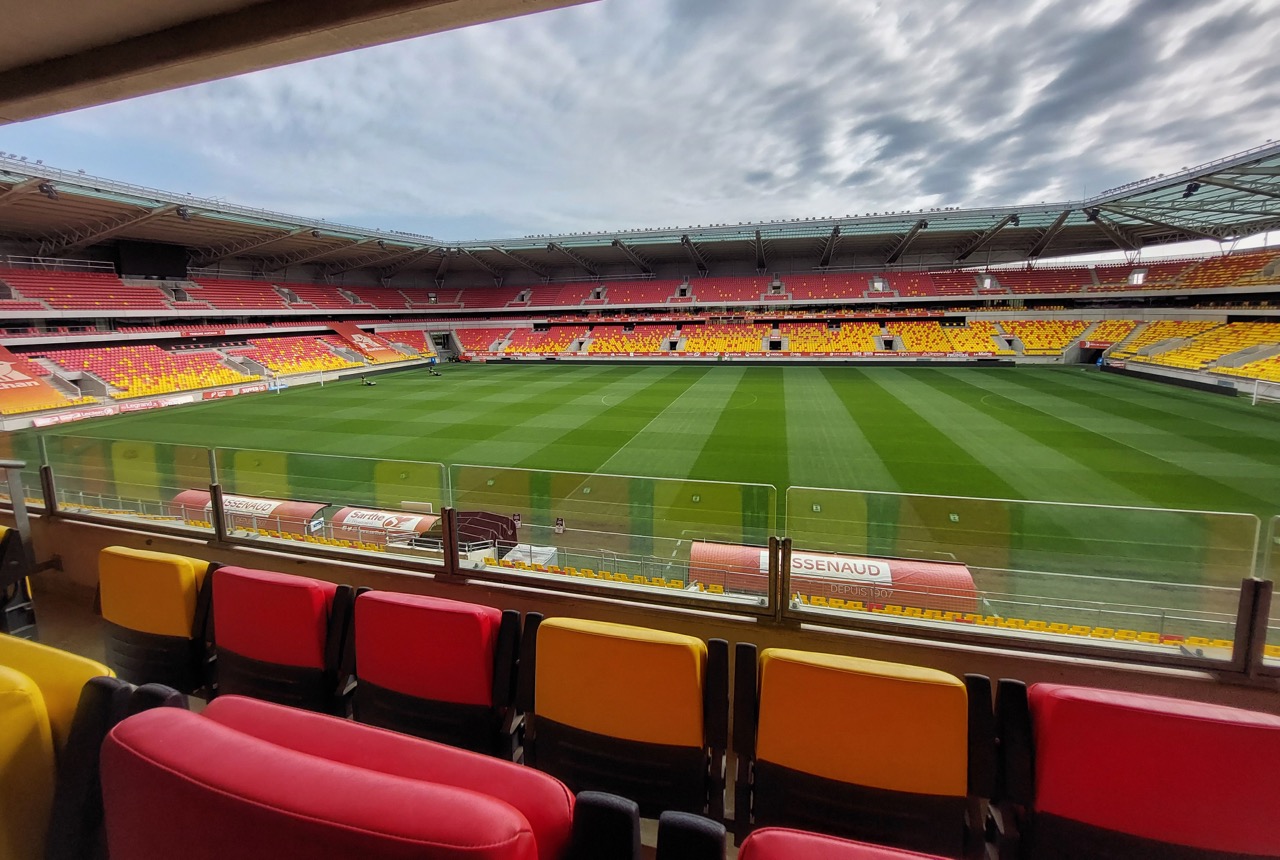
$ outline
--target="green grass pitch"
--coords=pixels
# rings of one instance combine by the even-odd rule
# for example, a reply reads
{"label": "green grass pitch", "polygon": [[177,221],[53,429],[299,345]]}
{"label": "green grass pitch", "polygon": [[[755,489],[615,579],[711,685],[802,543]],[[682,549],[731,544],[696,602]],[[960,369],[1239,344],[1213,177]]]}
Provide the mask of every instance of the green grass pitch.
{"label": "green grass pitch", "polygon": [[1273,407],[1101,373],[1086,368],[904,368],[515,364],[448,366],[440,379],[412,371],[377,377],[377,387],[362,387],[356,380],[107,419],[60,429],[60,434],[222,447],[674,478],[900,492],[1249,512],[1265,517],[1280,513],[1280,418]]}
{"label": "green grass pitch", "polygon": [[[1248,560],[1225,550],[1252,540],[1250,524],[1208,525],[1193,517],[1144,524],[1142,515],[927,500],[915,502],[794,492],[788,500],[788,486],[1251,513],[1268,522],[1280,509],[1280,419],[1273,407],[1099,372],[1092,368],[1006,368],[597,364],[448,365],[438,379],[421,370],[381,375],[373,388],[353,380],[107,419],[59,429],[51,436],[96,437],[98,442],[50,438],[50,452],[63,485],[164,502],[178,489],[208,484],[206,447],[218,447],[223,485],[232,493],[393,507],[406,500],[441,502],[442,469],[405,461],[439,462],[455,468],[450,480],[459,507],[521,514],[530,526],[548,528],[561,515],[575,528],[629,536],[601,545],[636,557],[675,555],[665,547],[700,537],[761,543],[771,534],[789,534],[807,548],[935,558],[939,547],[982,567],[1189,582],[1235,584]],[[546,474],[551,471],[672,478],[668,483]],[[707,485],[695,481],[763,484],[776,488]],[[16,453],[30,457],[30,437],[23,437]],[[1100,557],[1120,559],[1104,570]]]}

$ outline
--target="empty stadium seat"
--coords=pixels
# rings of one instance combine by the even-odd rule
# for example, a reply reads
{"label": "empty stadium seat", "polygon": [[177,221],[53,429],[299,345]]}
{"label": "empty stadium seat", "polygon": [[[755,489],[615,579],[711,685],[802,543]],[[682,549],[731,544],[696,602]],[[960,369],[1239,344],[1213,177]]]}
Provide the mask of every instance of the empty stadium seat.
{"label": "empty stadium seat", "polygon": [[100,855],[101,798],[98,786],[97,750],[111,725],[130,711],[157,704],[176,704],[180,696],[167,688],[149,688],[138,701],[133,699],[133,687],[113,677],[106,666],[71,653],[7,635],[0,635],[0,860],[31,860],[40,856],[53,860],[79,860]]}
{"label": "empty stadium seat", "polygon": [[1053,684],[1036,684],[1029,689],[1017,681],[1001,681],[996,705],[1001,754],[999,819],[1002,823],[1002,855],[1039,860],[1086,857],[1098,860],[1280,858],[1280,830],[1273,820],[1280,803],[1280,785],[1274,777],[1280,766],[1280,716],[1150,695]]}
{"label": "empty stadium seat", "polygon": [[519,613],[439,598],[368,590],[355,600],[355,673],[358,679],[353,702],[353,716],[360,721],[481,752],[510,758],[513,752],[513,698],[520,625]]}
{"label": "empty stadium seat", "polygon": [[527,715],[525,755],[529,763],[559,778],[576,791],[593,790],[610,792],[636,801],[646,816],[670,810],[723,815],[724,754],[727,743],[728,643],[626,625],[565,618],[545,620],[535,613],[527,615],[521,653],[518,706]]}
{"label": "empty stadium seat", "polygon": [[[112,860],[139,860],[169,856],[177,845],[187,858],[440,858],[501,858],[505,860],[638,860],[640,853],[638,808],[624,799],[585,792],[575,798],[561,782],[543,773],[471,752],[330,717],[234,696],[217,699],[200,715],[184,712],[147,713],[125,721],[112,731],[103,748],[103,780]],[[721,855],[683,851],[663,853],[662,860],[710,860]],[[690,827],[690,821],[667,821],[659,842]],[[671,839],[677,849],[698,839]]]}
{"label": "empty stadium seat", "polygon": [[764,649],[757,663],[755,646],[741,642],[736,653],[734,750],[739,759],[734,823],[740,837],[753,825],[790,827],[958,858],[980,842],[984,808],[975,798],[989,798],[994,780],[994,736],[990,684],[984,676],[967,676],[964,681],[938,670],[850,657],[780,649]]}
{"label": "empty stadium seat", "polygon": [[136,684],[159,683],[191,694],[206,684],[206,630],[211,594],[209,571],[218,565],[182,556],[116,546],[103,549],[99,555],[99,601],[105,625],[106,662],[121,678]]}
{"label": "empty stadium seat", "polygon": [[303,577],[237,567],[222,567],[213,573],[213,639],[216,646],[218,695],[239,694],[308,709],[329,712],[345,711],[340,666],[352,615],[353,593],[351,587]]}
{"label": "empty stadium seat", "polygon": [[741,846],[737,860],[837,860],[907,860],[938,857],[932,855],[847,840],[820,834],[782,828],[764,828],[751,834]]}

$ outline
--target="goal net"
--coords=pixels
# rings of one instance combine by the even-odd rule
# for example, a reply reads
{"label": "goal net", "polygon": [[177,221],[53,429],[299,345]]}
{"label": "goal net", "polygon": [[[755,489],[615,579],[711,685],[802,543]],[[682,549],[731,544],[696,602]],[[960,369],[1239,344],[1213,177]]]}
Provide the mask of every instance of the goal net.
{"label": "goal net", "polygon": [[1253,389],[1251,401],[1253,405],[1266,402],[1280,402],[1280,383],[1260,380],[1256,380]]}

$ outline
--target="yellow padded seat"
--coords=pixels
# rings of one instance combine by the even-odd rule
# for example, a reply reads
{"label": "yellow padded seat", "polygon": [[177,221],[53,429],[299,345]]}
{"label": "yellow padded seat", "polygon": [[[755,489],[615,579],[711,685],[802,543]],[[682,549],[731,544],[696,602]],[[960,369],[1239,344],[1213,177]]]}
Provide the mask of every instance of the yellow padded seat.
{"label": "yellow padded seat", "polygon": [[43,855],[56,778],[56,763],[48,713],[40,687],[28,675],[11,668],[0,666],[0,860],[32,860]]}
{"label": "yellow padded seat", "polygon": [[91,678],[101,676],[114,677],[114,673],[105,665],[65,651],[5,634],[0,634],[0,667],[7,667],[28,676],[38,687],[43,697],[48,716],[55,748],[61,751],[69,734],[84,685]]}
{"label": "yellow padded seat", "polygon": [[122,627],[145,633],[186,638],[191,638],[198,594],[208,567],[208,562],[172,554],[118,547],[104,548],[99,555],[99,577],[101,593],[101,609],[103,618]]}
{"label": "yellow padded seat", "polygon": [[542,622],[538,632],[536,675],[537,716],[574,728],[630,741],[688,747],[703,747],[703,686],[707,655],[707,644],[695,637],[627,625],[556,617]]}
{"label": "yellow padded seat", "polygon": [[840,782],[881,789],[941,796],[964,797],[967,793],[968,753],[968,699],[965,684],[953,675],[933,669],[845,656],[767,648],[760,655],[760,693],[757,759]]}

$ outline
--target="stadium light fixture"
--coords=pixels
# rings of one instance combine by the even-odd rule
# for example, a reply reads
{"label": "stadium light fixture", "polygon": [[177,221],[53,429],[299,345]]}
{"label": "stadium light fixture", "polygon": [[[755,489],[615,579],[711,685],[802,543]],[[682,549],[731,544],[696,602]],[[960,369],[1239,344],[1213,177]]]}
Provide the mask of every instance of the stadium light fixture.
{"label": "stadium light fixture", "polygon": [[191,214],[189,209],[184,206],[177,207],[176,213],[179,218],[185,222],[191,222]]}
{"label": "stadium light fixture", "polygon": [[1200,183],[1192,181],[1188,184],[1182,195],[1182,199],[1187,199],[1197,192],[1202,187]]}
{"label": "stadium light fixture", "polygon": [[309,234],[314,238],[320,238],[320,231],[316,229],[312,229]]}
{"label": "stadium light fixture", "polygon": [[59,194],[52,184],[47,182],[43,182],[38,185],[38,191],[52,201],[57,201],[59,198]]}

